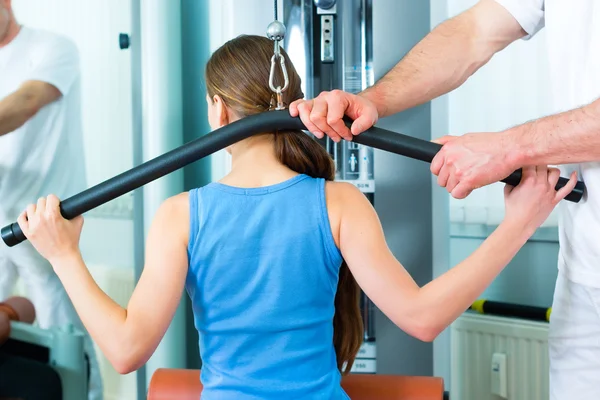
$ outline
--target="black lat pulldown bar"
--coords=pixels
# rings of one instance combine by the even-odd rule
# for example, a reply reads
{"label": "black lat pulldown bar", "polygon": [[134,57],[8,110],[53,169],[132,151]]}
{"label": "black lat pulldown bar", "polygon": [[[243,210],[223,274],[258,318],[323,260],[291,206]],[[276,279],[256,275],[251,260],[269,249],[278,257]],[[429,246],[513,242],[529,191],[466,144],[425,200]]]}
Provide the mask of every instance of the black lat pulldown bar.
{"label": "black lat pulldown bar", "polygon": [[[287,110],[266,112],[241,119],[131,169],[62,201],[60,206],[62,216],[67,219],[72,219],[99,206],[172,172],[235,143],[256,134],[278,130],[306,130],[301,120],[290,116]],[[372,128],[353,138],[354,142],[430,163],[442,146],[438,144],[376,127]],[[2,228],[0,234],[5,244],[11,247],[27,240],[19,226],[16,222]],[[585,190],[584,182],[578,182],[574,190],[564,199],[578,203]],[[521,179],[521,169],[501,181],[514,186],[518,185]],[[566,185],[568,179],[561,177],[556,187],[558,189]],[[349,127],[351,121],[345,121]]]}

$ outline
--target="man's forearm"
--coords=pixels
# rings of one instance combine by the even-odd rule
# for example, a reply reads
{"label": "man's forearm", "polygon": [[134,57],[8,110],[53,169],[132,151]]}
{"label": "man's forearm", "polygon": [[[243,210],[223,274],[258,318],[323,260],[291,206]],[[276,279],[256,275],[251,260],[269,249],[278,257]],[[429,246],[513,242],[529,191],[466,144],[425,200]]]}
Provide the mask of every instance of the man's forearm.
{"label": "man's forearm", "polygon": [[364,91],[360,95],[366,97],[376,105],[380,118],[417,106],[449,92],[462,84],[478,68],[471,46],[472,41],[471,28],[458,16],[456,19],[448,20],[436,28],[420,42],[391,70],[374,85]]}
{"label": "man's forearm", "polygon": [[7,134],[14,131],[23,125],[37,112],[37,108],[35,105],[35,100],[28,91],[19,90],[0,101],[0,136]]}
{"label": "man's forearm", "polygon": [[438,26],[420,42],[390,71],[375,84],[359,94],[371,100],[376,106],[380,117],[388,116],[424,103],[456,89],[481,67],[489,61],[494,54],[525,34],[515,19],[501,6],[493,0],[482,0],[475,6]]}
{"label": "man's forearm", "polygon": [[528,165],[556,165],[596,161],[600,161],[600,99],[586,106],[533,121],[510,129],[504,132],[513,146],[512,156],[515,166],[521,167]]}

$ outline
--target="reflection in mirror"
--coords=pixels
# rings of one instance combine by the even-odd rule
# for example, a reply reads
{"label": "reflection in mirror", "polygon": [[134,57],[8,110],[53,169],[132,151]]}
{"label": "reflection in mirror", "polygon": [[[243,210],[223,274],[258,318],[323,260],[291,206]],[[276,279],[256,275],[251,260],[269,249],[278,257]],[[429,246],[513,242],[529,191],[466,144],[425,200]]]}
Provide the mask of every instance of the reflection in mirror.
{"label": "reflection in mirror", "polygon": [[[33,0],[15,1],[15,12],[21,24],[63,35],[71,40],[77,47],[79,54],[81,82],[81,115],[87,185],[92,186],[133,167],[132,145],[131,60],[129,51],[119,49],[119,33],[130,31],[131,19],[130,9],[119,2],[112,1],[86,4],[84,8],[77,0],[64,0],[49,2],[41,2]],[[82,250],[99,262],[109,261],[127,267],[132,265],[132,202],[131,195],[125,195],[89,213],[82,239]],[[91,231],[98,231],[98,237],[90,237]],[[111,254],[111,260],[104,260],[107,254]]]}
{"label": "reflection in mirror", "polygon": [[[113,1],[87,2],[76,0],[55,0],[51,1],[20,0],[12,2],[16,18],[22,26],[22,32],[13,43],[13,48],[28,46],[29,52],[15,52],[10,56],[11,63],[20,56],[29,57],[33,78],[48,81],[60,87],[60,76],[55,72],[64,70],[66,64],[61,66],[61,47],[47,44],[63,41],[77,49],[72,53],[79,63],[72,63],[73,91],[79,91],[77,105],[65,121],[74,124],[81,121],[71,143],[61,140],[56,143],[58,159],[67,169],[80,172],[83,178],[81,187],[64,190],[60,197],[64,199],[133,167],[131,61],[130,52],[120,47],[119,34],[130,32],[131,24],[130,2]],[[86,215],[80,246],[86,263],[99,286],[118,303],[125,307],[133,289],[133,245],[132,196],[126,195],[99,208]],[[91,345],[85,350],[91,357],[90,399],[99,399],[103,391],[105,398],[136,398],[135,373],[120,377],[96,347],[97,363]],[[52,129],[67,129],[58,122],[59,115],[53,114],[61,105],[57,102],[40,110],[35,117],[35,124],[54,124]],[[47,188],[50,192],[59,194],[61,188],[69,183],[70,178],[54,168],[50,180],[55,186]],[[31,143],[28,150],[35,153],[39,160],[44,160],[53,149],[54,143],[48,143],[42,148],[35,148],[35,143]],[[44,317],[45,310],[37,303],[38,322],[50,321],[55,324],[64,324],[72,321],[54,316]],[[0,66],[2,73],[0,84],[0,94],[4,95],[5,74],[10,66],[3,65],[3,53],[0,47]],[[77,142],[76,138],[83,143],[73,156],[66,156],[65,147]],[[21,277],[15,291],[30,296],[30,287]],[[53,292],[40,301],[51,306],[65,301],[52,297],[60,295]],[[56,58],[56,65],[47,65],[46,70],[35,67]],[[11,249],[15,254],[26,248],[27,244],[22,244],[19,249]],[[27,44],[27,35],[40,39]],[[27,203],[35,202],[38,197],[22,199]],[[17,147],[18,135],[9,144]],[[6,175],[0,171],[0,181]],[[43,122],[44,117],[55,119]]]}

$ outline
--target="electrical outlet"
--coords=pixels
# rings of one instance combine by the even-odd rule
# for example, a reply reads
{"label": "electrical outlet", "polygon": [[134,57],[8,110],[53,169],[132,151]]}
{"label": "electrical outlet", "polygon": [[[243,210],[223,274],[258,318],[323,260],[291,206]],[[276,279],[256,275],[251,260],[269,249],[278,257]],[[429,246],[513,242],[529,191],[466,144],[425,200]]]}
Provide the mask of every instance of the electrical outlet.
{"label": "electrical outlet", "polygon": [[492,355],[491,370],[491,393],[500,397],[503,399],[507,399],[507,371],[506,354],[502,353],[495,353]]}

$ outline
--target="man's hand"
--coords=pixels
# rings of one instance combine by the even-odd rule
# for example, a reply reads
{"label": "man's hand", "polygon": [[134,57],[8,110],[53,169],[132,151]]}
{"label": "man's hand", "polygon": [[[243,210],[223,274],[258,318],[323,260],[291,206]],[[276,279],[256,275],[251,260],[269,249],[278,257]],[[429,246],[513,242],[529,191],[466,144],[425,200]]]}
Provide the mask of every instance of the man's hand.
{"label": "man's hand", "polygon": [[431,165],[431,172],[438,177],[438,184],[446,189],[455,199],[462,199],[468,196],[473,190],[502,180],[520,167],[513,162],[511,155],[512,149],[511,145],[501,133],[471,133],[460,137],[446,136],[433,141],[444,146],[433,159]]}
{"label": "man's hand", "polygon": [[[289,106],[290,115],[294,117],[299,115],[306,128],[318,138],[323,138],[325,134],[338,143],[342,138],[348,141],[352,140],[353,135],[358,135],[373,126],[379,118],[376,106],[368,99],[339,90],[334,90],[330,92],[323,92],[313,100],[297,100]],[[345,115],[354,121],[350,130],[345,126],[343,119]]]}

